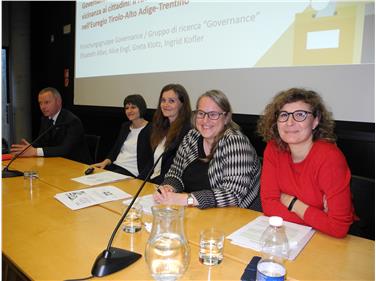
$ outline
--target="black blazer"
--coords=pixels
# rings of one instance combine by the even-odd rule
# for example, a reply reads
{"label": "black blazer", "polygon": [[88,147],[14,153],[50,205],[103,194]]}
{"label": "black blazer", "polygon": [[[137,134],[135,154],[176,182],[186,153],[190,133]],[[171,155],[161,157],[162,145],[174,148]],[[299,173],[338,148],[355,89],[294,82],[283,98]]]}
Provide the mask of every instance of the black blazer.
{"label": "black blazer", "polygon": [[[140,132],[138,136],[137,143],[137,164],[138,170],[140,175],[144,173],[144,170],[153,157],[152,149],[150,145],[151,123],[149,122]],[[131,122],[127,121],[122,124],[119,134],[113,147],[106,158],[110,159],[112,163],[115,161],[127,137],[130,132],[130,128]]]}
{"label": "black blazer", "polygon": [[[55,123],[56,127],[54,128],[37,142],[33,145],[36,147],[42,147],[45,157],[63,157],[88,164],[92,162],[89,150],[84,137],[84,129],[81,120],[71,112],[62,108]],[[42,117],[41,120],[39,135],[52,125],[47,117]]]}
{"label": "black blazer", "polygon": [[[150,181],[157,184],[161,184],[163,182],[165,174],[167,173],[171,166],[180,144],[185,136],[191,128],[191,126],[190,122],[186,122],[188,123],[184,124],[179,134],[175,139],[165,151],[161,161],[162,161],[161,168],[161,174]],[[153,166],[154,162],[154,151],[152,160],[148,163],[148,167],[149,168],[145,169],[145,173],[141,176],[140,174],[140,178],[145,178],[147,174]]]}

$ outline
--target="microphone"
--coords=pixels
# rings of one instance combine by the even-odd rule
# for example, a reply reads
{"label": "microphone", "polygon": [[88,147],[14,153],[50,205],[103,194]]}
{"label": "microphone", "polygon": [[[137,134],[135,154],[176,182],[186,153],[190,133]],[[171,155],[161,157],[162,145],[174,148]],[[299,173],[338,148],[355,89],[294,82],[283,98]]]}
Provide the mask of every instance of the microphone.
{"label": "microphone", "polygon": [[123,221],[139,195],[146,183],[152,175],[153,171],[160,160],[165,153],[163,152],[157,159],[145,178],[142,183],[129,205],[121,217],[113,231],[107,247],[103,252],[99,254],[95,261],[91,272],[93,276],[98,277],[102,277],[112,273],[114,273],[130,265],[143,256],[137,253],[122,249],[113,247],[111,246],[114,238]]}
{"label": "microphone", "polygon": [[61,122],[63,123],[55,124],[54,124],[49,127],[44,131],[33,141],[28,145],[19,153],[14,156],[2,171],[2,178],[6,178],[23,176],[24,173],[20,171],[16,170],[10,170],[9,167],[14,161],[18,158],[30,147],[38,141],[50,131],[54,128],[56,127],[57,128],[61,126],[67,125],[70,122]]}

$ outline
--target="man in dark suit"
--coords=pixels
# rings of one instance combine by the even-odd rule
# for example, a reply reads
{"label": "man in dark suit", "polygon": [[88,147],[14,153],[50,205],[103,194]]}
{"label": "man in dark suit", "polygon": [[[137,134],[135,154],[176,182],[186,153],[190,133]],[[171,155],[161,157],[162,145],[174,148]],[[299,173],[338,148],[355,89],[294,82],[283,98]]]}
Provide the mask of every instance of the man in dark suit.
{"label": "man in dark suit", "polygon": [[[46,157],[64,157],[73,160],[90,164],[91,160],[89,150],[84,138],[84,131],[83,126],[79,118],[71,112],[62,108],[62,99],[60,94],[55,88],[49,87],[41,90],[38,95],[38,100],[40,108],[44,116],[41,119],[39,135],[52,126],[55,125],[50,131],[26,151],[22,156],[25,157],[39,156]],[[30,143],[23,139],[20,144],[13,144],[11,148],[11,152],[16,154],[22,151]]]}

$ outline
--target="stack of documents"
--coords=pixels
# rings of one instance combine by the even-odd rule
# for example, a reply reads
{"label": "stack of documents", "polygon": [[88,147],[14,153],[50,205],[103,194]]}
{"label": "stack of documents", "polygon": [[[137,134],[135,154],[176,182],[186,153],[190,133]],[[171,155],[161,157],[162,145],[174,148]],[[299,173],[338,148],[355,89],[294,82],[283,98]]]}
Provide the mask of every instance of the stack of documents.
{"label": "stack of documents", "polygon": [[[269,224],[269,217],[264,216],[260,216],[246,225],[226,237],[227,239],[231,240],[231,243],[239,246],[252,249],[258,251],[262,250],[261,249],[260,239],[262,234]],[[283,221],[286,233],[290,248],[289,260],[294,260],[310,239],[313,235],[315,231],[310,227],[289,222]]]}
{"label": "stack of documents", "polygon": [[56,194],[54,197],[65,205],[70,209],[75,210],[95,205],[111,201],[123,199],[131,197],[131,195],[125,192],[114,186],[103,186],[101,187],[89,188],[60,193]]}

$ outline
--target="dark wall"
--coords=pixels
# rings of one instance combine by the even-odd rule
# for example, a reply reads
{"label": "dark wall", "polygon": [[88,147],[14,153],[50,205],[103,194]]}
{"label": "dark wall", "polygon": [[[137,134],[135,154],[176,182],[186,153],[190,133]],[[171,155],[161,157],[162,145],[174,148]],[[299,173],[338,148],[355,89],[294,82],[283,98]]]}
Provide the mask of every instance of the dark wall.
{"label": "dark wall", "polygon": [[[33,135],[37,134],[38,130],[40,114],[36,99],[38,91],[42,88],[48,86],[54,86],[62,92],[64,106],[70,109],[80,117],[84,124],[87,133],[100,135],[102,137],[99,158],[103,159],[115,140],[119,128],[125,117],[122,108],[78,106],[73,105],[74,50],[75,2],[31,2],[31,65],[32,73]],[[345,154],[353,174],[373,178],[375,169],[374,127],[374,123],[368,123],[337,121],[336,131],[338,138],[337,144]],[[244,133],[248,136],[255,147],[259,155],[262,155],[265,145],[255,133],[255,129],[258,115],[234,115],[235,120],[242,128]],[[64,71],[69,68],[70,79],[69,86],[64,88]],[[71,23],[71,34],[63,34],[63,26]],[[147,119],[151,118],[153,111],[149,109]]]}
{"label": "dark wall", "polygon": [[[62,96],[64,106],[71,109],[73,104],[73,93],[74,57],[74,30],[75,8],[75,2],[51,1],[37,1],[31,3],[31,69],[32,91],[33,133],[34,137],[38,131],[36,127],[39,126],[40,114],[37,99],[38,92],[43,88],[49,86],[57,88],[60,92]],[[64,87],[64,71],[67,67],[70,72],[70,82],[68,87]],[[63,26],[71,23],[71,34],[63,34]]]}

